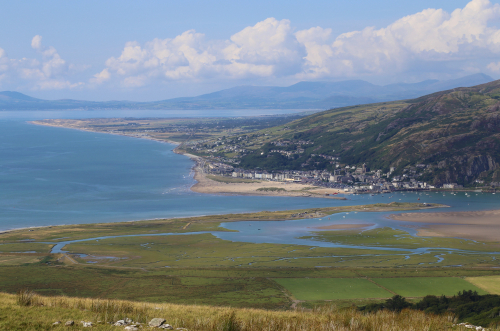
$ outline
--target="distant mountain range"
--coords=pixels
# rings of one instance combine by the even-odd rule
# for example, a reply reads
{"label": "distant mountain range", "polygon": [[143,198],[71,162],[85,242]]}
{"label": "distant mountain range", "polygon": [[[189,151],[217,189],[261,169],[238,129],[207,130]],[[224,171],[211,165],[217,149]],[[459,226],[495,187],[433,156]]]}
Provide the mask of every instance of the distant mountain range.
{"label": "distant mountain range", "polygon": [[361,80],[352,80],[337,82],[301,82],[287,87],[265,86],[241,86],[193,97],[177,98],[153,102],[112,101],[98,102],[66,99],[58,100],[46,100],[34,98],[18,92],[6,91],[0,93],[0,110],[41,110],[56,109],[60,110],[81,109],[210,109],[326,109],[363,104],[398,100],[415,98],[435,92],[461,87],[468,87],[490,82],[494,79],[484,74],[475,74],[456,79],[443,81],[435,80],[428,80],[413,84],[401,83],[380,86]]}

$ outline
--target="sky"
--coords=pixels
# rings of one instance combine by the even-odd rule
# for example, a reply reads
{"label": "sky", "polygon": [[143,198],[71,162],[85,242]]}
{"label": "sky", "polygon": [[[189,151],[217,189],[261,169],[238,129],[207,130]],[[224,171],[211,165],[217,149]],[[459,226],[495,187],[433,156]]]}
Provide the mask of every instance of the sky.
{"label": "sky", "polygon": [[447,80],[477,73],[485,73],[496,79],[500,77],[500,0],[418,0],[329,0],[303,1],[286,0],[194,1],[132,1],[128,0],[86,1],[3,1],[0,12],[0,91],[11,90],[46,99],[118,100],[151,101],[197,95],[242,85],[263,85],[286,86],[302,81],[336,81],[361,79],[380,85],[401,82],[413,83],[427,79]]}

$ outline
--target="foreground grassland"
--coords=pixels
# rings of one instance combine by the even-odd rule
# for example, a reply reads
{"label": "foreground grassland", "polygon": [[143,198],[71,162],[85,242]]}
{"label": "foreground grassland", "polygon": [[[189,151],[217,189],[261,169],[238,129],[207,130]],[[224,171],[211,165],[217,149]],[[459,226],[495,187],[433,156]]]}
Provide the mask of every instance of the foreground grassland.
{"label": "foreground grassland", "polygon": [[[347,306],[381,300],[396,294],[412,297],[421,297],[428,294],[451,295],[466,289],[496,293],[481,285],[482,279],[500,276],[498,265],[498,243],[484,243],[460,239],[414,237],[403,231],[386,228],[365,231],[361,229],[317,232],[309,238],[318,241],[340,243],[343,247],[317,247],[287,244],[262,244],[228,241],[216,237],[217,233],[230,230],[220,227],[221,222],[252,220],[257,221],[315,217],[349,211],[378,211],[407,210],[436,207],[422,204],[394,203],[357,206],[211,216],[105,224],[91,224],[25,229],[0,234],[0,291],[14,293],[26,287],[44,295],[62,295],[74,297],[120,299],[145,302],[189,304],[286,310],[295,307],[307,308],[324,305],[326,300],[334,300],[336,305]],[[65,244],[62,253],[49,253],[55,244],[71,240],[83,240]]]}
{"label": "foreground grassland", "polygon": [[[85,330],[80,321],[93,322],[92,330],[114,330],[118,328],[108,323],[125,318],[129,318],[139,323],[145,324],[153,318],[163,318],[175,328],[183,328],[194,331],[210,331],[237,330],[242,331],[267,330],[280,331],[319,330],[337,330],[341,331],[354,330],[409,330],[467,330],[459,326],[453,326],[455,319],[449,315],[436,316],[417,311],[406,310],[399,313],[384,311],[368,314],[362,313],[354,309],[338,309],[334,307],[323,308],[312,311],[275,311],[252,309],[224,308],[167,304],[156,304],[128,301],[71,298],[63,297],[33,297],[29,306],[20,306],[15,295],[0,293],[0,330],[68,330],[64,325],[65,321],[74,320],[76,325],[70,328],[74,330]],[[54,321],[61,321],[63,325],[53,326]]]}

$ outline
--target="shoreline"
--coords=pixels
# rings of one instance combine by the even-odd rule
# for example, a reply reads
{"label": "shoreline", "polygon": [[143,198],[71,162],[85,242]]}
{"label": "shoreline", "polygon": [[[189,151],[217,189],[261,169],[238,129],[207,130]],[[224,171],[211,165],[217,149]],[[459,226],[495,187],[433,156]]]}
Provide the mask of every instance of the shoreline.
{"label": "shoreline", "polygon": [[[107,134],[121,136],[134,138],[143,139],[164,143],[171,144],[176,146],[174,149],[181,144],[181,143],[166,139],[167,140],[163,140],[159,139],[149,136],[143,135],[145,136],[138,136],[130,135],[114,132],[106,132],[94,130],[86,128],[80,128],[53,124],[42,122],[40,122],[44,120],[37,120],[33,121],[27,121],[27,123],[34,125],[46,126],[50,127],[63,128],[85,132],[99,133],[103,134]],[[182,153],[177,153],[180,154]]]}
{"label": "shoreline", "polygon": [[[190,168],[194,173],[193,179],[197,182],[189,188],[191,191],[204,194],[214,194],[250,196],[276,196],[299,197],[306,197],[330,199],[343,200],[348,200],[344,197],[336,197],[331,195],[336,194],[345,194],[344,191],[315,186],[311,189],[306,190],[304,189],[313,187],[311,185],[292,183],[265,181],[257,181],[250,183],[225,183],[216,181],[210,179],[200,166],[200,162],[204,160],[203,158],[189,153],[183,152],[178,149],[181,143],[168,140],[162,140],[146,135],[142,136],[130,135],[114,132],[105,132],[84,128],[61,125],[56,122],[29,121],[30,124],[70,129],[88,132],[109,134],[141,139],[145,139],[175,145],[172,151],[177,154],[187,156],[196,163]],[[277,187],[284,190],[266,190],[266,189]]]}

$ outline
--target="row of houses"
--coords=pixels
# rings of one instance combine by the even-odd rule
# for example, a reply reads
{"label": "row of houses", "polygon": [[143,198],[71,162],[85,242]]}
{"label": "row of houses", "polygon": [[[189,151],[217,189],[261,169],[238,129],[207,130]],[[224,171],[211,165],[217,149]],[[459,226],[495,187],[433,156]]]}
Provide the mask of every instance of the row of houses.
{"label": "row of houses", "polygon": [[289,171],[275,172],[271,173],[266,171],[251,171],[240,169],[234,169],[231,173],[231,177],[238,178],[256,179],[265,180],[279,181],[290,182],[300,182],[309,179],[324,181],[328,181],[330,177],[331,173],[324,171]]}

